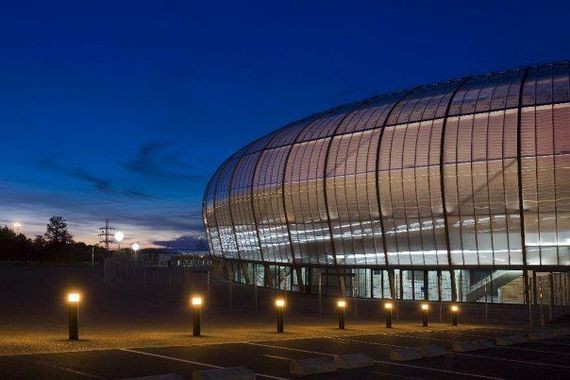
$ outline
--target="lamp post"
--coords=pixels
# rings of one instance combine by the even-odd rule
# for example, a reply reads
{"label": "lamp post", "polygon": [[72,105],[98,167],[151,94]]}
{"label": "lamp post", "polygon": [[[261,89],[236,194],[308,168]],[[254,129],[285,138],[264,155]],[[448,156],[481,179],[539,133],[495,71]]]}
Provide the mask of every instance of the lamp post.
{"label": "lamp post", "polygon": [[285,304],[285,300],[281,298],[275,300],[276,311],[277,319],[277,332],[279,333],[283,333],[284,331],[284,324],[283,317]]}
{"label": "lamp post", "polygon": [[197,337],[201,335],[201,311],[203,300],[201,296],[191,296],[191,304],[193,320],[193,336]]}
{"label": "lamp post", "polygon": [[81,295],[77,292],[69,292],[67,295],[67,300],[69,307],[69,324],[68,328],[69,332],[69,340],[79,340],[78,327],[78,310],[79,304],[81,300]]}
{"label": "lamp post", "polygon": [[392,328],[392,317],[393,303],[391,302],[387,302],[384,304],[385,314],[385,324],[386,328]]}
{"label": "lamp post", "polygon": [[458,319],[459,307],[456,305],[452,305],[450,309],[451,313],[451,318],[453,327],[458,325]]}
{"label": "lamp post", "polygon": [[338,315],[338,321],[339,329],[344,330],[345,328],[345,317],[346,301],[343,299],[337,301]]}
{"label": "lamp post", "polygon": [[422,325],[423,327],[427,327],[428,325],[428,318],[429,304],[425,303],[422,303],[421,305],[422,317]]}

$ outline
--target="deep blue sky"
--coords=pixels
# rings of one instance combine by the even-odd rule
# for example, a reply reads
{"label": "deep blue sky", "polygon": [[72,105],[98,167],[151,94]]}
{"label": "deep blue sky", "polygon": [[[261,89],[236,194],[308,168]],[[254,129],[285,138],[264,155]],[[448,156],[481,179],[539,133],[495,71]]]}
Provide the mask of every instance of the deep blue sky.
{"label": "deep blue sky", "polygon": [[335,1],[232,2],[154,1],[12,1],[3,3],[0,18],[0,161],[0,224],[23,223],[23,231],[30,236],[43,230],[49,215],[63,214],[78,239],[95,240],[98,227],[107,217],[132,240],[146,243],[202,234],[201,198],[208,177],[229,154],[250,141],[290,121],[337,104],[396,89],[472,74],[570,58],[570,7],[568,1],[399,1],[395,2]]}

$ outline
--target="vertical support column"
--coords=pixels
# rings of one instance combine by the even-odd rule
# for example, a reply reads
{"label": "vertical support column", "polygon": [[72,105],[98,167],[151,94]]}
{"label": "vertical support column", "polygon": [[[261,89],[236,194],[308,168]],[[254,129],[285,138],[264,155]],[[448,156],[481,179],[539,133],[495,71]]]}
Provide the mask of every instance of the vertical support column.
{"label": "vertical support column", "polygon": [[451,257],[449,230],[448,215],[446,205],[445,180],[444,171],[444,164],[445,142],[447,122],[449,115],[451,104],[457,92],[471,77],[466,77],[458,85],[453,92],[447,104],[442,129],[440,147],[440,160],[439,164],[440,174],[440,186],[442,202],[442,214],[444,222],[445,237],[449,270],[450,271],[451,297],[452,302],[457,302],[457,293],[454,269]]}
{"label": "vertical support column", "polygon": [[529,283],[528,279],[526,239],[524,206],[523,193],[522,168],[522,135],[521,131],[522,119],[522,105],[524,84],[530,69],[526,68],[522,77],[519,92],[517,119],[517,172],[518,186],[519,208],[520,221],[521,241],[521,250],[523,266],[524,301],[528,306],[528,316],[529,326],[532,327],[532,314],[530,298]]}
{"label": "vertical support column", "polygon": [[443,319],[443,309],[442,290],[442,275],[441,270],[437,270],[437,289],[438,297],[440,312],[440,323]]}
{"label": "vertical support column", "polygon": [[390,293],[392,299],[397,299],[396,289],[395,282],[395,273],[394,269],[389,269],[388,272],[388,277]]}
{"label": "vertical support column", "polygon": [[532,272],[532,301],[533,305],[537,305],[537,289],[536,272],[534,269]]}
{"label": "vertical support column", "polygon": [[429,300],[429,284],[428,271],[426,270],[425,269],[423,273],[424,277],[423,279],[424,295],[424,300],[427,301]]}
{"label": "vertical support column", "polygon": [[554,276],[553,272],[549,272],[549,285],[550,289],[549,306],[549,321],[552,321],[554,317]]}

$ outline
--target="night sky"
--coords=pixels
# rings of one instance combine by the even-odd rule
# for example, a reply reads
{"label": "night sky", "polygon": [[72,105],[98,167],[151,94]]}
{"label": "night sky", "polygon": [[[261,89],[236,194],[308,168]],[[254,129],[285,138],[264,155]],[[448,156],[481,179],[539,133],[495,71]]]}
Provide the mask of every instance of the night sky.
{"label": "night sky", "polygon": [[50,215],[64,215],[76,239],[95,242],[98,227],[108,218],[127,235],[127,242],[181,246],[204,234],[200,212],[203,191],[208,179],[220,163],[236,149],[286,123],[335,105],[394,90],[466,75],[570,58],[570,4],[566,1],[398,1],[394,2],[334,1],[233,2],[153,1],[53,1],[5,1],[0,12],[0,161],[0,224],[23,223],[22,231],[30,237],[43,231]]}

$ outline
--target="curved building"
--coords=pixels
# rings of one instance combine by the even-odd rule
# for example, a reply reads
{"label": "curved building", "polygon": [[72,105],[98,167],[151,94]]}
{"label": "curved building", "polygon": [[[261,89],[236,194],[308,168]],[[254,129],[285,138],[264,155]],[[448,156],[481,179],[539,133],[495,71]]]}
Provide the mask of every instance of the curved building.
{"label": "curved building", "polygon": [[475,301],[490,296],[504,303],[508,285],[526,290],[516,302],[532,297],[534,280],[544,272],[570,270],[570,112],[569,65],[568,61],[463,78],[405,90],[330,109],[285,126],[245,146],[226,160],[211,178],[204,195],[203,217],[212,253],[232,264],[234,278],[238,281],[293,290],[314,291],[318,286],[364,297],[389,297]]}

